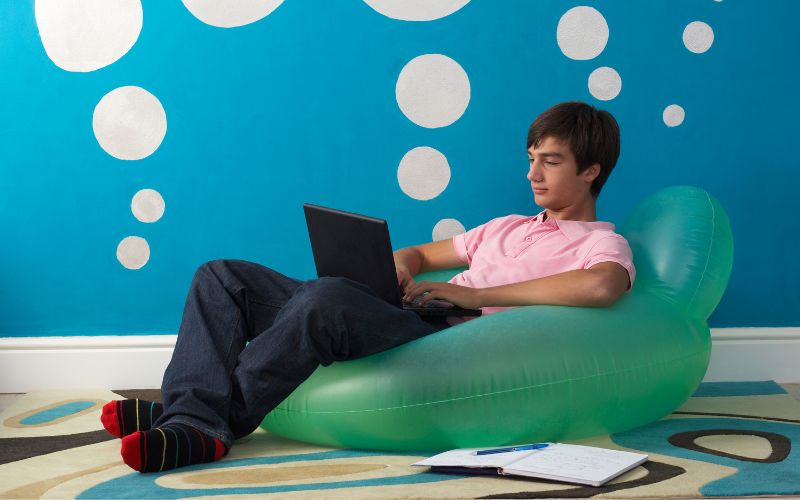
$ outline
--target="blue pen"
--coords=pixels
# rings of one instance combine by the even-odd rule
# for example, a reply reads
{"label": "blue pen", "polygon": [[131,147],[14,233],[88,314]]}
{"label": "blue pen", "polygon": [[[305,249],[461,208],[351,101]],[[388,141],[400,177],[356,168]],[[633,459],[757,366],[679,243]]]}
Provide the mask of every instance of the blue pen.
{"label": "blue pen", "polygon": [[479,450],[473,453],[476,455],[486,455],[490,454],[511,452],[528,450],[541,449],[545,448],[550,444],[546,443],[538,443],[536,444],[532,444],[501,448],[483,450]]}

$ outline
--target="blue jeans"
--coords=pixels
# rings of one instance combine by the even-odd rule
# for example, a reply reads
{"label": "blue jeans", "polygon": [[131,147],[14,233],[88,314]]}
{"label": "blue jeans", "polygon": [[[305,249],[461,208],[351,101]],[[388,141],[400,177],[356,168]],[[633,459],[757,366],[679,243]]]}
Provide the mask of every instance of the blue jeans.
{"label": "blue jeans", "polygon": [[215,260],[198,267],[191,283],[175,348],[162,382],[164,414],[153,424],[184,423],[218,438],[230,449],[234,440],[253,432],[266,415],[281,402],[320,365],[328,366],[334,361],[349,360],[377,353],[449,327],[443,319],[427,320],[391,305],[380,298],[367,286],[345,278],[324,277],[303,282],[283,275],[259,264],[240,260]]}

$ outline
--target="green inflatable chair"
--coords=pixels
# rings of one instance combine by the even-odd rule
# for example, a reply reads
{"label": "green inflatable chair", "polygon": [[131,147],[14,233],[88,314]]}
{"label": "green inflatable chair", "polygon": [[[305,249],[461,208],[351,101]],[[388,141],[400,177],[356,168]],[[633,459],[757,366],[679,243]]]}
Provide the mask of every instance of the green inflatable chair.
{"label": "green inflatable chair", "polygon": [[[440,451],[454,448],[493,446],[542,441],[566,441],[627,430],[656,420],[674,411],[696,390],[708,367],[711,345],[707,319],[721,299],[732,267],[733,242],[729,220],[719,202],[702,189],[686,186],[664,188],[636,206],[619,232],[626,237],[632,248],[637,275],[633,290],[608,309],[534,305],[520,307],[481,317],[372,356],[319,368],[293,394],[267,415],[261,426],[273,433],[296,440],[328,446],[395,451]],[[422,274],[415,279],[445,281],[463,269]]]}

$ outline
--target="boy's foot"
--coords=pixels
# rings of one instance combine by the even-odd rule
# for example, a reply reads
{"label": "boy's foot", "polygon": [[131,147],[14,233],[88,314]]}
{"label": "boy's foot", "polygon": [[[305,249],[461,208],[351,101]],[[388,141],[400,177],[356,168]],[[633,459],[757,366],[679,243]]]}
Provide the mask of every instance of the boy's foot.
{"label": "boy's foot", "polygon": [[123,437],[121,447],[121,454],[124,462],[132,468],[141,472],[151,472],[164,471],[193,464],[211,462],[220,460],[228,451],[219,439],[211,437],[192,427],[181,424],[168,424],[163,427],[158,427],[145,431],[136,432]]}
{"label": "boy's foot", "polygon": [[108,432],[117,437],[123,437],[138,431],[149,430],[154,422],[163,414],[163,404],[137,399],[128,399],[111,401],[103,406],[102,410],[101,421]]}

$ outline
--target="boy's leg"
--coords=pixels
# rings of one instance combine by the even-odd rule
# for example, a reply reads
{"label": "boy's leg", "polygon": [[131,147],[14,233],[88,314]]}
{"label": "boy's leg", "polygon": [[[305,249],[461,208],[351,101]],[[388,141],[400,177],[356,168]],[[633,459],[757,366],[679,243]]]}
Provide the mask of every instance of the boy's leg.
{"label": "boy's leg", "polygon": [[154,423],[155,427],[171,424],[185,424],[221,440],[228,449],[232,445],[233,435],[229,427],[230,407],[236,385],[231,376],[237,365],[239,356],[246,344],[270,327],[281,309],[294,294],[302,282],[255,263],[238,260],[215,260],[204,264],[198,268],[191,283],[174,352],[164,375],[162,386],[164,412]]}
{"label": "boy's leg", "polygon": [[379,297],[367,286],[345,278],[325,277],[303,283],[276,317],[273,324],[242,351],[232,376],[233,401],[230,411],[230,426],[236,438],[249,434],[260,424],[266,414],[281,402],[321,364],[327,366],[334,361],[354,359],[380,352],[443,329],[449,326],[444,320],[428,322],[415,313],[392,306]]}

